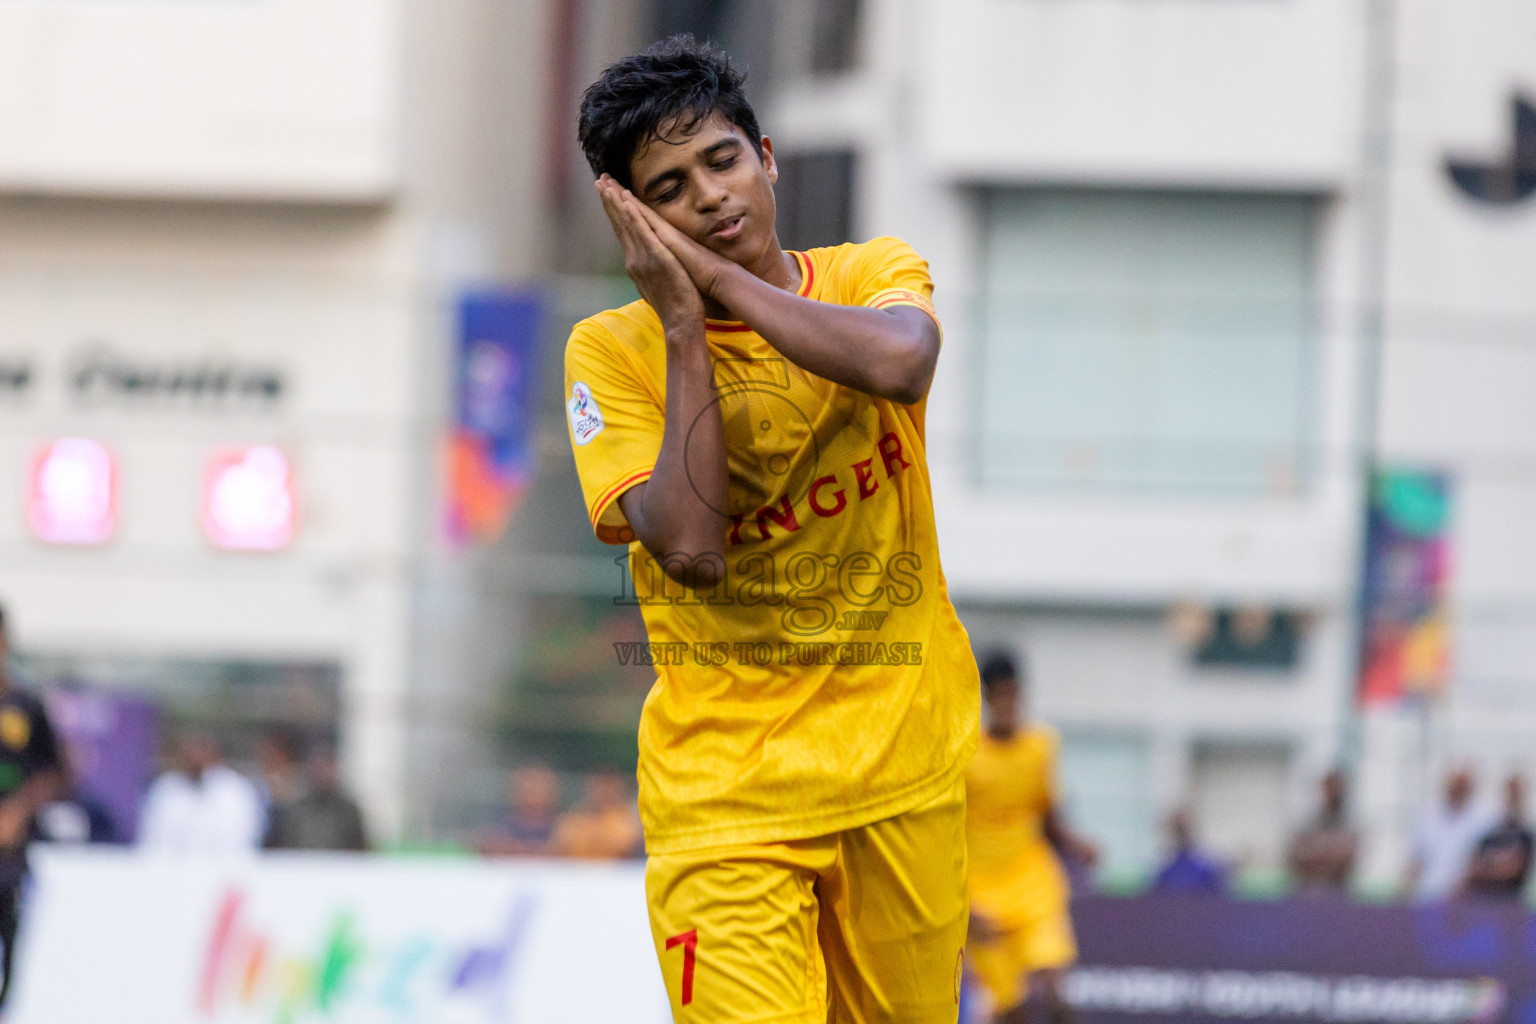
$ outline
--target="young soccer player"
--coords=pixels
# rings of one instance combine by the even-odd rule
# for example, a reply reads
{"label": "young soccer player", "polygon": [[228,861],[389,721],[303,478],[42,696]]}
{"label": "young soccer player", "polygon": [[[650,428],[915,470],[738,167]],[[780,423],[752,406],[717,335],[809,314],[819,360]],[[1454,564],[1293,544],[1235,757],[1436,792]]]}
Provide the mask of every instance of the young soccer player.
{"label": "young soccer player", "polygon": [[990,657],[980,670],[988,724],[966,776],[968,809],[967,836],[971,859],[971,972],[992,997],[995,1021],[1019,1024],[1028,1020],[1027,1005],[1033,986],[1052,1024],[1075,1020],[1060,991],[1061,971],[1075,961],[1077,951],[1068,909],[1069,884],[1056,850],[1092,863],[1097,851],[1065,828],[1055,807],[1056,734],[1046,727],[1020,724],[1021,680],[1011,658],[1002,654]]}
{"label": "young soccer player", "polygon": [[976,667],[939,570],[922,413],[941,343],[925,261],[894,237],[803,252],[783,252],[774,227],[775,156],[724,54],[680,36],[610,66],[583,96],[578,133],[641,300],[578,323],[566,348],[566,382],[572,442],[590,519],[599,539],[625,545],[658,676],[640,721],[639,787],[648,859],[646,883],[654,942],[677,1021],[713,1024],[936,1024],[955,1021],[967,913],[963,770],[977,742]]}

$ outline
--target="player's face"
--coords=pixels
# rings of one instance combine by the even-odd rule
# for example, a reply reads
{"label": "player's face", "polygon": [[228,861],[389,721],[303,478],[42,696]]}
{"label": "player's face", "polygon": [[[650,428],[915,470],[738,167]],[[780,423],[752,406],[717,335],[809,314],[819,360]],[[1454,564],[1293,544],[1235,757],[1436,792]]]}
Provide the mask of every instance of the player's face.
{"label": "player's face", "polygon": [[638,149],[630,161],[632,192],[673,226],[700,244],[749,269],[779,248],[774,225],[775,205],[772,187],[778,175],[770,140],[762,138],[762,159],[740,128],[714,113],[689,134],[667,130]]}
{"label": "player's face", "polygon": [[1012,726],[1018,722],[1018,688],[1015,682],[1001,680],[987,690],[985,696],[989,724],[993,726]]}

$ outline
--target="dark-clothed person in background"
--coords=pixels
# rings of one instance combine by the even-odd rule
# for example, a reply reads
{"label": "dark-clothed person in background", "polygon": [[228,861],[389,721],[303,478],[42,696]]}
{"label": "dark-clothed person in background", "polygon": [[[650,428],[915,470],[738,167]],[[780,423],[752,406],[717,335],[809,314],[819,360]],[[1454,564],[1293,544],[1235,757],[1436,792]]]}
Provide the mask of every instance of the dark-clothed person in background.
{"label": "dark-clothed person in background", "polygon": [[61,790],[63,766],[59,743],[41,699],[15,685],[9,667],[9,642],[4,610],[0,607],[0,944],[3,948],[3,964],[0,968],[0,1005],[4,1004],[12,974],[12,957],[18,924],[20,890],[27,871],[26,843],[34,833],[36,814]]}
{"label": "dark-clothed person in background", "polygon": [[1342,894],[1347,888],[1354,873],[1359,851],[1359,836],[1347,817],[1347,783],[1342,771],[1332,770],[1320,782],[1321,805],[1315,818],[1293,836],[1288,854],[1288,863],[1293,879],[1300,890],[1313,894]]}
{"label": "dark-clothed person in background", "polygon": [[1153,885],[1153,891],[1168,893],[1205,894],[1220,894],[1225,886],[1226,870],[1219,860],[1199,849],[1195,839],[1190,812],[1183,807],[1169,815],[1167,822],[1171,851],[1169,859],[1159,871]]}
{"label": "dark-clothed person in background", "polygon": [[269,849],[354,851],[362,852],[369,848],[367,830],[360,807],[343,789],[335,752],[326,746],[314,751],[308,759],[305,791],[296,800],[275,808],[265,844]]}
{"label": "dark-clothed person in background", "polygon": [[1463,892],[1471,896],[1519,901],[1522,897],[1530,872],[1536,838],[1525,820],[1524,795],[1524,780],[1518,775],[1510,775],[1506,780],[1504,790],[1504,813],[1502,819],[1482,837],[1472,856]]}
{"label": "dark-clothed person in background", "polygon": [[273,823],[280,812],[300,800],[308,790],[308,780],[303,762],[304,752],[303,742],[296,730],[279,726],[265,730],[259,740],[255,752],[259,775],[257,785],[263,796],[266,813],[266,829],[269,833]]}
{"label": "dark-clothed person in background", "polygon": [[489,856],[538,856],[550,853],[558,817],[560,789],[557,775],[550,768],[540,765],[526,765],[511,771],[508,781],[508,808],[500,821],[479,833],[474,840],[476,851]]}

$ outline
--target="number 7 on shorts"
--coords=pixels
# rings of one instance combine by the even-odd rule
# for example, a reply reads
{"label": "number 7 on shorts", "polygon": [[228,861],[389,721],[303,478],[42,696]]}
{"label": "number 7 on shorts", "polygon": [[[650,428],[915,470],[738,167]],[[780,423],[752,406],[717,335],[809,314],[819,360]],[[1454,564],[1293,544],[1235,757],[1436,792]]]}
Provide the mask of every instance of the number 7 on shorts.
{"label": "number 7 on shorts", "polygon": [[693,985],[698,938],[697,929],[692,929],[666,939],[665,948],[670,950],[679,945],[683,946],[683,964],[681,981],[680,1004],[687,1005],[691,1003],[693,995]]}

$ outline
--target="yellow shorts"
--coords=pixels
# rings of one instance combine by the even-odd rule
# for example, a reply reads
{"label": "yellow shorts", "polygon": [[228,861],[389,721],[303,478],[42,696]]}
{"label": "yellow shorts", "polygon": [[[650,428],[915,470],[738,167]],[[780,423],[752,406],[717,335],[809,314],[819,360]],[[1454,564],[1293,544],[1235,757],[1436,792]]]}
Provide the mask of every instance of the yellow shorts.
{"label": "yellow shorts", "polygon": [[954,1024],[957,1017],[961,960],[968,920],[966,892],[965,792],[962,778],[939,799],[893,818],[823,837],[779,843],[735,845],[649,858],[646,885],[654,941],[677,1024]]}
{"label": "yellow shorts", "polygon": [[1005,929],[986,942],[973,940],[968,950],[968,965],[975,978],[989,993],[997,1010],[1004,1011],[1022,1003],[1028,995],[1026,987],[1028,975],[1037,971],[1065,968],[1076,961],[1077,949],[1067,904],[1063,904],[1019,927]]}

